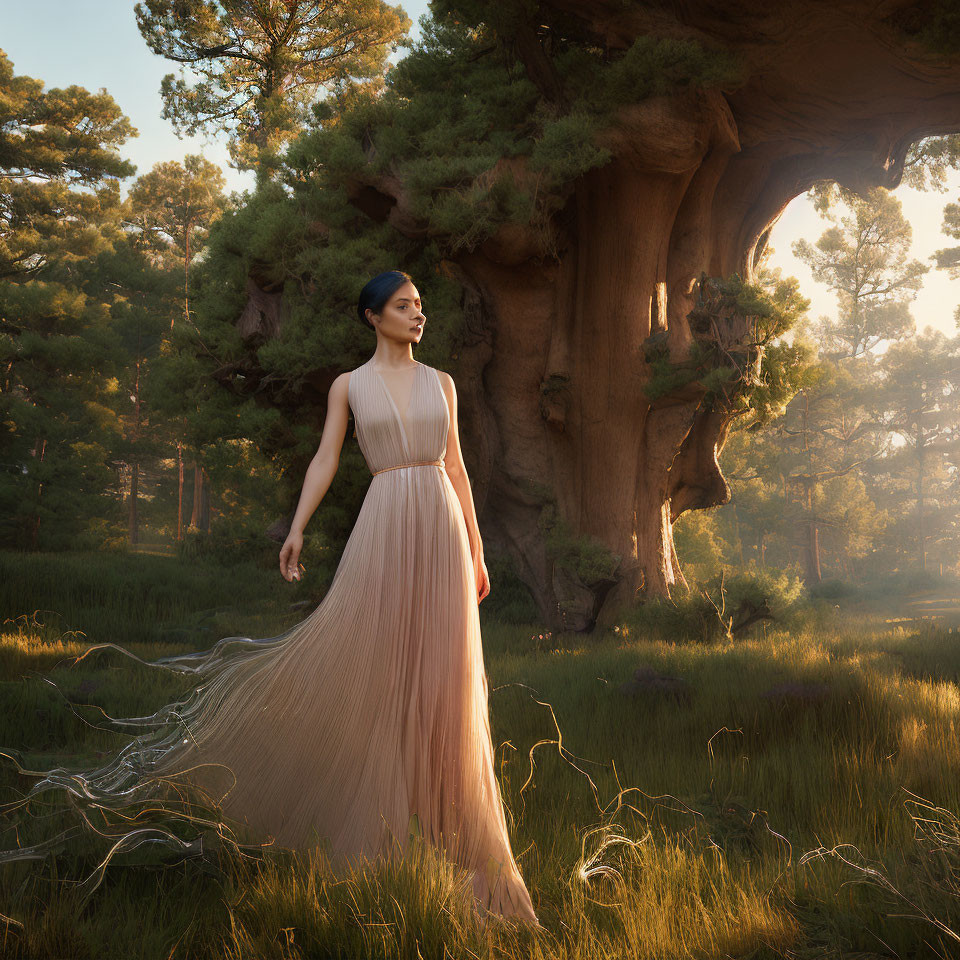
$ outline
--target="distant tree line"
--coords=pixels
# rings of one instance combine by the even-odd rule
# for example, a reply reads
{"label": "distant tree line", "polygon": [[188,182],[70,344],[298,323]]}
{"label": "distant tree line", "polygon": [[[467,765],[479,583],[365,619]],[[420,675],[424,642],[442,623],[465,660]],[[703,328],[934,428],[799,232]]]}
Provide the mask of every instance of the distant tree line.
{"label": "distant tree line", "polygon": [[[794,345],[806,347],[808,358],[797,392],[777,419],[761,426],[746,419],[725,445],[721,460],[733,494],[730,502],[709,514],[689,516],[679,525],[682,554],[704,570],[721,565],[793,568],[810,585],[829,578],[863,579],[895,571],[928,571],[948,575],[960,575],[960,337],[949,338],[930,326],[919,334],[909,307],[929,267],[908,256],[912,231],[895,196],[878,187],[864,198],[836,187],[820,208],[833,223],[814,245],[803,239],[794,245],[795,252],[837,296],[837,316],[802,321],[794,327]],[[955,251],[940,250],[936,261],[954,271]],[[951,206],[946,207],[945,232],[956,235]]]}

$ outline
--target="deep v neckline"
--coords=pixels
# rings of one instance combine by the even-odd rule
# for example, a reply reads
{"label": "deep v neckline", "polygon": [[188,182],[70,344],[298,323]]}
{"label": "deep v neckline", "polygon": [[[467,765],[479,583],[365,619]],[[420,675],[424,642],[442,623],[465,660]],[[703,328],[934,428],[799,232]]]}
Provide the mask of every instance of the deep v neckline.
{"label": "deep v neckline", "polygon": [[[400,429],[402,442],[405,451],[409,457],[409,445],[405,421],[385,380],[375,366],[371,363],[370,368],[377,378],[392,408]],[[414,360],[417,368],[414,373],[409,396],[404,413],[408,416],[412,408],[420,375],[420,369],[426,365]]]}

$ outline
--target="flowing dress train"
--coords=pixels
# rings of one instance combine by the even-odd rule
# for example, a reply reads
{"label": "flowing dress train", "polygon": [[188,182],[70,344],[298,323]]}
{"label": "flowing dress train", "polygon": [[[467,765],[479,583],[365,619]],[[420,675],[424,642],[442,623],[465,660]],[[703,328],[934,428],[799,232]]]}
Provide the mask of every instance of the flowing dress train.
{"label": "flowing dress train", "polygon": [[225,638],[209,650],[148,662],[204,678],[191,700],[168,705],[149,717],[116,720],[159,727],[155,736],[141,738],[106,766],[84,774],[55,771],[34,789],[61,785],[105,801],[136,793],[149,776],[164,776],[190,769],[189,781],[221,796],[222,811],[283,846],[298,848],[323,844],[333,858],[392,856],[406,844],[411,823],[450,860],[469,871],[477,909],[539,923],[513,854],[495,771],[476,587],[466,525],[459,500],[443,465],[450,425],[450,412],[437,370],[417,361],[407,397],[396,397],[371,359],[350,373],[348,396],[360,449],[373,476],[328,592],[310,616],[273,639]]}

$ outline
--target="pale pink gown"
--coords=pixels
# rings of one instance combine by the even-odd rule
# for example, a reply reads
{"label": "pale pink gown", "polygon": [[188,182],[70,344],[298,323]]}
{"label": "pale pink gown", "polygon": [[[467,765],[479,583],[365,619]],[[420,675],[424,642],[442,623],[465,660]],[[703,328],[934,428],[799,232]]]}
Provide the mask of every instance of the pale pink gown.
{"label": "pale pink gown", "polygon": [[[283,845],[298,848],[324,841],[331,855],[379,857],[404,848],[412,824],[455,863],[470,871],[478,909],[537,922],[531,899],[514,858],[494,766],[476,586],[465,521],[456,492],[442,465],[451,421],[437,369],[418,362],[406,397],[394,394],[370,360],[351,372],[348,390],[359,445],[373,476],[327,595],[309,617],[278,638],[252,642],[237,637],[242,649],[220,654],[218,672],[197,704],[181,713],[193,742],[155,752],[153,770],[162,774],[197,762],[225,764],[237,780],[222,800],[224,811]],[[224,792],[234,778],[206,768],[193,779]],[[196,654],[165,659],[172,665],[187,666]],[[205,651],[200,672],[210,671],[213,651]]]}

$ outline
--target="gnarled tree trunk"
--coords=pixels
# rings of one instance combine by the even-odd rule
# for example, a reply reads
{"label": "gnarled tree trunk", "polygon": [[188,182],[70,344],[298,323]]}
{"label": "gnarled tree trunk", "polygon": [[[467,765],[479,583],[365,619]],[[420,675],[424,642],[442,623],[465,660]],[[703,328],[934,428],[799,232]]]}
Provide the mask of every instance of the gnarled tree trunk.
{"label": "gnarled tree trunk", "polygon": [[[909,145],[924,136],[960,131],[960,62],[933,56],[906,36],[928,8],[919,3],[844,0],[766,5],[733,0],[623,6],[613,0],[544,3],[577,16],[609,50],[628,47],[641,32],[719,41],[738,51],[750,66],[750,79],[736,91],[690,90],[628,106],[602,138],[615,157],[574,183],[566,206],[544,230],[510,225],[475,249],[446,264],[462,282],[468,338],[457,369],[464,452],[473,481],[482,534],[511,553],[549,623],[575,630],[609,623],[619,607],[639,596],[666,594],[683,579],[674,548],[672,524],[683,511],[725,503],[731,494],[717,463],[733,414],[707,400],[696,382],[651,401],[643,389],[652,377],[647,351],[655,344],[680,363],[698,338],[731,351],[748,346],[749,326],[733,314],[692,323],[698,277],[739,275],[749,281],[771,228],[791,200],[819,180],[837,180],[854,189],[898,185]],[[612,573],[556,561],[543,530],[561,520],[569,536],[605,546],[614,563]],[[386,177],[356,184],[356,201],[369,206],[371,189],[391,200],[381,207],[398,230],[415,237],[420,226],[405,203],[403,184]],[[541,81],[545,61],[527,45],[521,54]],[[523,179],[523,159],[512,158],[502,164]],[[756,371],[760,356],[749,356],[746,363]]]}

